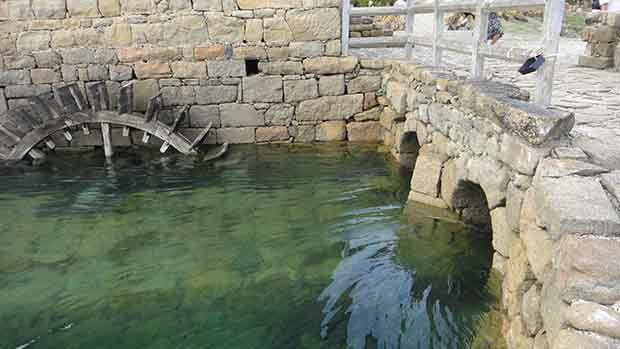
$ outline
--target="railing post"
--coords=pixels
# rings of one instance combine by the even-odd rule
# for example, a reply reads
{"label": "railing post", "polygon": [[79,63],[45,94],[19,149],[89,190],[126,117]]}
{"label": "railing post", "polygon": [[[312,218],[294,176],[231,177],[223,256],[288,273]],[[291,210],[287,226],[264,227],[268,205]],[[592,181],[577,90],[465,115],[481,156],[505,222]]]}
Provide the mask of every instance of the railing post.
{"label": "railing post", "polygon": [[439,43],[443,29],[444,24],[443,21],[443,12],[440,11],[439,6],[439,0],[434,0],[434,9],[433,32],[433,48],[432,46],[433,64],[435,66],[440,66],[442,59],[442,51],[439,47]]}
{"label": "railing post", "polygon": [[535,102],[539,105],[545,107],[549,107],[551,103],[554,75],[556,62],[558,61],[557,56],[559,49],[559,44],[565,9],[565,0],[554,0],[547,1],[544,12],[543,54],[545,58],[545,63],[537,73],[537,83],[535,97]]}
{"label": "railing post", "polygon": [[472,60],[471,75],[473,79],[482,79],[484,72],[484,64],[485,58],[480,53],[480,47],[487,42],[488,28],[488,12],[484,8],[484,0],[478,0],[476,15],[476,19],[472,45]]}
{"label": "railing post", "polygon": [[342,0],[342,20],[341,31],[342,29],[341,38],[341,47],[342,55],[344,56],[348,55],[349,43],[349,34],[350,12],[350,5],[351,7],[350,0]]}
{"label": "railing post", "polygon": [[406,18],[405,31],[407,36],[406,51],[406,57],[409,61],[412,57],[413,51],[413,29],[415,20],[414,7],[415,0],[407,0],[407,14]]}

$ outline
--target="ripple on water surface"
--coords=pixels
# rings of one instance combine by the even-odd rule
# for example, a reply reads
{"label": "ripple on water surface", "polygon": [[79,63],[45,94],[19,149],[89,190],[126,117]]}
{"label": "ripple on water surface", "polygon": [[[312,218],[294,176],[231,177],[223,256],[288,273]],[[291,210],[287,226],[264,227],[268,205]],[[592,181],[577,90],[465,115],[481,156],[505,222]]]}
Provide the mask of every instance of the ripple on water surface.
{"label": "ripple on water surface", "polygon": [[489,288],[490,243],[488,234],[479,234],[453,221],[449,214],[420,207],[404,207],[409,177],[373,147],[353,146],[239,146],[223,159],[210,164],[178,156],[161,158],[152,153],[122,154],[106,165],[100,155],[62,154],[37,167],[22,164],[0,167],[0,348],[465,348],[477,337],[477,328],[496,300]]}

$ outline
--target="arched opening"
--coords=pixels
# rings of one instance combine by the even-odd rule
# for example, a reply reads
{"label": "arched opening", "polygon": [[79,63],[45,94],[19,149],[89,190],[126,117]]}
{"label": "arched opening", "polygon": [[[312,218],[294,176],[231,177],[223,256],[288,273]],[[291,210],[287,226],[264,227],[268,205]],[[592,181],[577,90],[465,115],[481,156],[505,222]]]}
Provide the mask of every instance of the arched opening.
{"label": "arched opening", "polygon": [[480,185],[470,181],[461,181],[457,184],[457,188],[452,199],[452,206],[459,215],[460,219],[466,223],[474,226],[478,229],[487,232],[491,232],[491,217],[485,192]]}
{"label": "arched opening", "polygon": [[417,157],[419,153],[420,145],[418,141],[416,132],[404,132],[400,138],[397,143],[398,154],[397,158],[400,164],[404,167],[410,170],[414,168]]}

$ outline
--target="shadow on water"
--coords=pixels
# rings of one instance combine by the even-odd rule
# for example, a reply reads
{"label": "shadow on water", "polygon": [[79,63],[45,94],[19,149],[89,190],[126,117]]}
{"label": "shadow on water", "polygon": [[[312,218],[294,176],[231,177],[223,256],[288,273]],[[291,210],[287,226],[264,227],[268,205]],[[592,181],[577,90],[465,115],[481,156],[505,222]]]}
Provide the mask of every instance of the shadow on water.
{"label": "shadow on water", "polygon": [[404,207],[410,177],[374,147],[335,145],[321,147],[261,146],[234,147],[228,156],[211,164],[180,156],[160,157],[159,153],[119,154],[112,163],[106,163],[100,154],[62,154],[38,166],[18,164],[0,168],[0,333],[0,348],[142,348],[410,348],[466,348],[472,343],[480,319],[497,301],[489,286],[490,235],[478,233],[457,222],[451,214],[418,206]]}

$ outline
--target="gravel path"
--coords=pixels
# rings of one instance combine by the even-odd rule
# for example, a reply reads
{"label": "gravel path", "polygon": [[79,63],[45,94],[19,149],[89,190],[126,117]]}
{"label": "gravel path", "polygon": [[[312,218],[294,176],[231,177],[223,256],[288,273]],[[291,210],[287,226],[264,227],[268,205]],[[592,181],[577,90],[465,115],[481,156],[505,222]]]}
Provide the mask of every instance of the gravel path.
{"label": "gravel path", "polygon": [[[580,67],[577,66],[578,56],[585,51],[585,43],[575,38],[561,38],[559,61],[556,72],[553,100],[554,107],[574,111],[577,123],[571,135],[575,144],[581,147],[599,164],[615,169],[620,169],[620,73]],[[521,76],[517,71],[520,65],[490,59],[485,66],[485,73],[489,79],[512,83],[533,93],[535,86],[535,74]],[[508,33],[501,39],[499,44],[530,49],[536,48],[541,39],[537,35],[529,33]],[[359,57],[404,59],[404,48],[392,48],[388,49],[352,49],[351,54]],[[447,51],[444,55],[445,65],[461,74],[468,74],[471,57]],[[430,34],[431,16],[417,15],[415,30],[422,29],[416,35]],[[414,53],[414,60],[423,64],[431,64],[431,50],[427,48],[415,48]],[[471,32],[451,32],[446,35],[465,40],[471,40]]]}

